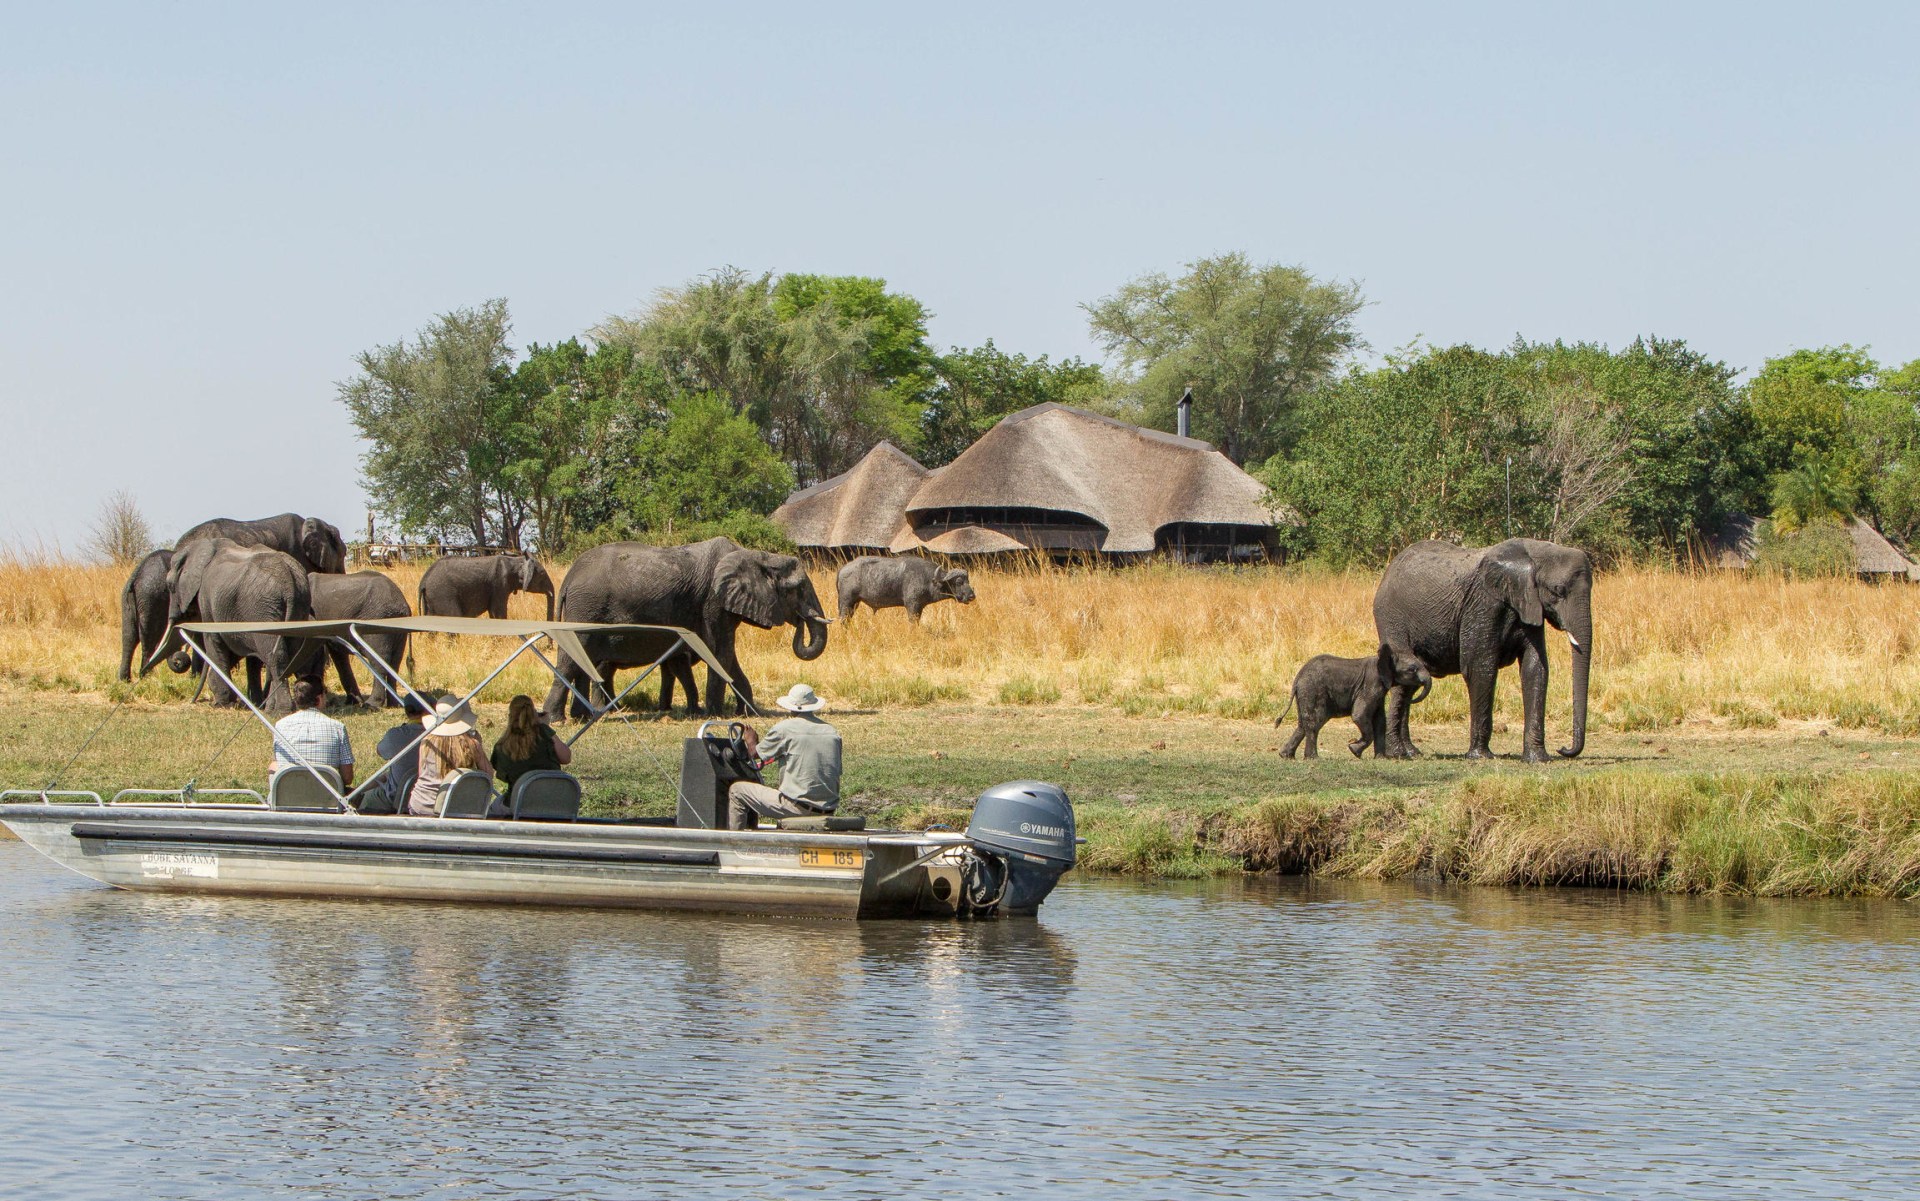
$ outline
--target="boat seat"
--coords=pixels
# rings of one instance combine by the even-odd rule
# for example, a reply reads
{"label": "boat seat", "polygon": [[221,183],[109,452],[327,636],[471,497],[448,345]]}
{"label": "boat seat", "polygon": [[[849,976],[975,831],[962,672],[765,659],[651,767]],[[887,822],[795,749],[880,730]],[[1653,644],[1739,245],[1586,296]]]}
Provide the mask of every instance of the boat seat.
{"label": "boat seat", "polygon": [[320,765],[311,771],[296,764],[278,767],[270,778],[267,791],[268,804],[273,809],[338,811],[341,803],[322,783],[323,779],[337,791],[344,792],[338,771],[329,765]]}
{"label": "boat seat", "polygon": [[556,770],[539,770],[526,773],[516,780],[510,791],[508,802],[509,816],[516,820],[573,821],[579,817],[582,791],[580,781],[568,773]]}
{"label": "boat seat", "polygon": [[783,830],[818,831],[857,831],[866,829],[864,816],[831,814],[820,814],[780,818],[775,822],[776,828]]}
{"label": "boat seat", "polygon": [[464,770],[454,774],[441,784],[436,816],[448,818],[486,818],[494,798],[491,779],[480,771]]}

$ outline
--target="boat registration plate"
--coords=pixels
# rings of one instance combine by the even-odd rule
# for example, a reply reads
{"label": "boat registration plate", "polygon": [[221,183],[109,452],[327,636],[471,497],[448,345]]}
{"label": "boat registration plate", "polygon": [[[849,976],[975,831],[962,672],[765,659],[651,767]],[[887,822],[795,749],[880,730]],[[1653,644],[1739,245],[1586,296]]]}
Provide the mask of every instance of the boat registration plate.
{"label": "boat registration plate", "polygon": [[861,851],[856,848],[806,848],[799,851],[799,866],[807,868],[856,869],[861,867]]}

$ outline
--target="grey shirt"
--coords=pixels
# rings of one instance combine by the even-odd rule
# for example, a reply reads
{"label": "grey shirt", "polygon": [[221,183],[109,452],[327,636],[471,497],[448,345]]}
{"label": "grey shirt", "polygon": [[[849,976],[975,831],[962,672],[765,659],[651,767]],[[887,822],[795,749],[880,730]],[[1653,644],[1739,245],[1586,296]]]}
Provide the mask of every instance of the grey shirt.
{"label": "grey shirt", "polygon": [[842,739],[838,731],[822,718],[812,714],[798,714],[776,723],[758,743],[757,756],[764,763],[778,762],[782,769],[779,790],[781,795],[827,811],[836,809],[840,798],[842,759]]}

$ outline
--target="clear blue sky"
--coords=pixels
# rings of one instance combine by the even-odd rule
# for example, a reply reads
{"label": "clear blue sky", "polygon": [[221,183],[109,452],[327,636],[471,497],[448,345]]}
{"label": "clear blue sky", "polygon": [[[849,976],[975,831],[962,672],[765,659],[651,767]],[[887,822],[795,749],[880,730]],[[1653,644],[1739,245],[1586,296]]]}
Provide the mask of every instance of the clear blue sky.
{"label": "clear blue sky", "polygon": [[1792,347],[1852,341],[1893,362],[1920,357],[1920,74],[1912,66],[1920,9],[1904,5],[969,5],[564,6],[14,6],[0,41],[0,410],[9,453],[0,478],[0,540],[75,544],[107,490],[128,487],[166,537],[205,517],[298,510],[362,526],[357,442],[333,391],[358,350],[411,335],[436,312],[502,295],[511,301],[518,343],[559,340],[716,265],[877,275],[929,305],[935,342],[1092,356],[1080,306],[1136,275],[1230,248],[1361,283],[1371,302],[1360,323],[1376,351],[1415,339],[1499,347],[1516,335],[1624,343],[1640,332],[1677,336],[1743,370]]}

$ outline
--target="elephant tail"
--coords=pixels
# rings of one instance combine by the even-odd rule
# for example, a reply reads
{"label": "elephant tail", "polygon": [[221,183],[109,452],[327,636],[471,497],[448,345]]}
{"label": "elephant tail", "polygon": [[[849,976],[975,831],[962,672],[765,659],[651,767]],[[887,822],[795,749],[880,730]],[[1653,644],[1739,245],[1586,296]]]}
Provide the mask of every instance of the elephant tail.
{"label": "elephant tail", "polygon": [[1284,723],[1284,722],[1293,709],[1296,698],[1290,688],[1288,701],[1286,706],[1281,714],[1275,718],[1274,723],[1276,727]]}

